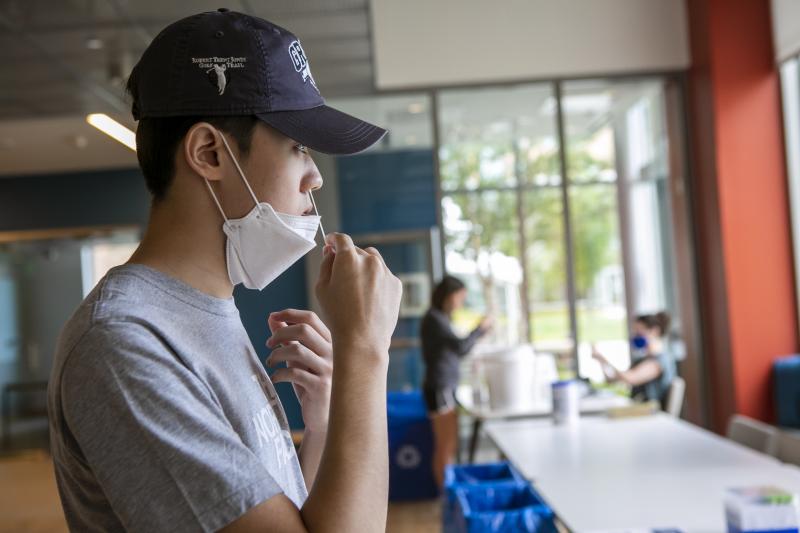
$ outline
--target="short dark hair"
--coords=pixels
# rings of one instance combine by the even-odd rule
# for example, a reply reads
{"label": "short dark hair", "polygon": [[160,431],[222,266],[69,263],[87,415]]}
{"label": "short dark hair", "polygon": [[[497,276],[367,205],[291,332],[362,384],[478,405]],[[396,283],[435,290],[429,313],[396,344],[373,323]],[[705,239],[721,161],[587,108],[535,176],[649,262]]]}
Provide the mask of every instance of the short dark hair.
{"label": "short dark hair", "polygon": [[[175,153],[180,143],[193,125],[199,122],[206,122],[230,135],[236,143],[240,154],[246,158],[250,150],[253,132],[258,119],[251,115],[235,115],[231,116],[186,116],[141,118],[139,121],[136,133],[137,158],[147,186],[155,204],[164,198],[173,180],[175,171]],[[133,101],[133,106],[137,107],[136,97],[131,77],[129,78],[126,89]]]}
{"label": "short dark hair", "polygon": [[450,275],[445,275],[439,283],[435,287],[432,294],[431,303],[432,307],[441,311],[443,310],[444,302],[448,296],[465,288],[465,284],[459,279]]}
{"label": "short dark hair", "polygon": [[640,323],[649,329],[658,328],[661,336],[665,335],[669,332],[669,328],[671,323],[671,317],[666,311],[662,311],[655,314],[646,314],[637,316],[635,321]]}

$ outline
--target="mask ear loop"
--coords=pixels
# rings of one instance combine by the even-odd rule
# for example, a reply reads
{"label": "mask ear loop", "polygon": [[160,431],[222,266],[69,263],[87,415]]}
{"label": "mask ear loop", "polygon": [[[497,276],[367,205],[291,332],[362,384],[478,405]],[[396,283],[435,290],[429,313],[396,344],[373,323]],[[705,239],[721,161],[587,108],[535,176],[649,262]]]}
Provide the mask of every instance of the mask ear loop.
{"label": "mask ear loop", "polygon": [[226,225],[230,224],[221,206],[221,205],[212,189],[208,180],[204,178],[204,182],[205,182],[214,202],[218,208],[224,220]]}
{"label": "mask ear loop", "polygon": [[[319,213],[311,189],[308,192],[309,197],[310,197],[315,214],[319,217]],[[322,224],[321,217],[320,218],[319,227],[322,234],[323,240],[323,246],[326,242],[326,233]]]}
{"label": "mask ear loop", "polygon": [[257,198],[247,180],[237,160],[234,156],[230,147],[224,135],[221,131],[217,130],[218,134],[219,133],[225,147],[246,187],[254,201],[256,206],[260,211],[260,204]]}

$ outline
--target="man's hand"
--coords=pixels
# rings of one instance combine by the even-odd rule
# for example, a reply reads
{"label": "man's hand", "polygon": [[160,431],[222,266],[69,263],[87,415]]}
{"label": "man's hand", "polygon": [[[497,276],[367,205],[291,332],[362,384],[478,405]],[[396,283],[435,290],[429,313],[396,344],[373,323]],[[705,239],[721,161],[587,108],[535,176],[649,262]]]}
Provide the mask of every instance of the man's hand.
{"label": "man's hand", "polygon": [[[374,248],[361,249],[355,246],[349,236],[337,233],[328,235],[327,243],[316,289],[316,293],[331,329],[333,342],[349,349],[356,347],[363,348],[382,362],[388,362],[388,351],[392,334],[397,322],[403,283],[391,273],[380,255]],[[356,364],[363,364],[369,361],[352,361]]]}
{"label": "man's hand", "polygon": [[492,330],[494,326],[494,317],[491,315],[485,315],[481,320],[478,327],[482,333],[486,334]]}
{"label": "man's hand", "polygon": [[333,367],[331,334],[329,330],[316,314],[310,311],[289,309],[270,314],[268,322],[272,335],[266,345],[273,350],[266,363],[271,367],[283,362],[287,362],[287,368],[279,368],[272,375],[273,383],[288,382],[292,384],[301,406],[304,424],[309,431],[327,432]]}

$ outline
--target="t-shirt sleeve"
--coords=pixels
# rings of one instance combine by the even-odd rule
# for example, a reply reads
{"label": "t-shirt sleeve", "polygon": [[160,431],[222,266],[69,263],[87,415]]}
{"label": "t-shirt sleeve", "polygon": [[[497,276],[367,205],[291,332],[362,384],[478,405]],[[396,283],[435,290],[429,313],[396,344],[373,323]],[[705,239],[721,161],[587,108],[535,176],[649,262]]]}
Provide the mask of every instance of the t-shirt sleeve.
{"label": "t-shirt sleeve", "polygon": [[65,365],[61,382],[62,407],[67,426],[116,514],[128,531],[214,531],[233,521],[252,507],[282,491],[260,460],[243,442],[227,420],[211,389],[184,365],[156,334],[139,325],[124,323],[112,325],[94,325],[74,348]]}

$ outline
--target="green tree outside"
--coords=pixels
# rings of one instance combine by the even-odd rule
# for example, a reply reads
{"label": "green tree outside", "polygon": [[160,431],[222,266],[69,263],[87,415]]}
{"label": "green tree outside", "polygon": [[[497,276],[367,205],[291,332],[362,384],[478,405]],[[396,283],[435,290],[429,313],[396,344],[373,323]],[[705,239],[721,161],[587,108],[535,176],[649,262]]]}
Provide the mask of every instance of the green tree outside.
{"label": "green tree outside", "polygon": [[[461,211],[457,227],[446,228],[446,247],[475,262],[481,254],[496,252],[523,260],[529,282],[527,298],[532,304],[531,328],[537,341],[569,338],[566,299],[566,254],[564,249],[563,204],[559,182],[560,176],[557,149],[546,152],[539,146],[516,150],[507,143],[466,140],[444,145],[440,151],[440,174],[444,190],[470,191],[446,194]],[[601,173],[611,168],[610,163],[592,157],[581,142],[576,142],[568,153],[569,176],[574,177],[569,193],[575,251],[575,268],[577,296],[579,300],[589,299],[594,280],[602,270],[618,261],[619,245],[615,183],[596,183]],[[584,336],[595,338],[613,338],[619,335],[619,321],[595,319],[585,313],[580,328]],[[488,269],[479,272],[483,298],[488,311],[498,311],[495,293],[495,275]],[[518,175],[527,189],[521,193],[525,236],[528,245],[524,255],[520,252],[516,180]],[[478,190],[487,187],[500,189]],[[579,184],[591,180],[593,184]]]}

